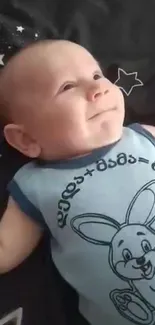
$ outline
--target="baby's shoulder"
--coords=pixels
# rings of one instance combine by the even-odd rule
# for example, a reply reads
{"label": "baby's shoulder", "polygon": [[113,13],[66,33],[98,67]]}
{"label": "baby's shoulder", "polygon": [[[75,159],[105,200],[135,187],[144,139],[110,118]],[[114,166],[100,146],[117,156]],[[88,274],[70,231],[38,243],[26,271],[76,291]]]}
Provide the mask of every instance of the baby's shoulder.
{"label": "baby's shoulder", "polygon": [[27,163],[20,168],[16,173],[13,178],[15,179],[19,179],[23,178],[28,179],[32,177],[35,178],[36,174],[38,173],[38,169],[34,162],[30,162],[28,163]]}
{"label": "baby's shoulder", "polygon": [[35,164],[34,162],[29,162],[21,167],[16,173],[13,177],[11,181],[9,182],[8,187],[9,193],[12,188],[16,191],[20,188],[23,192],[28,192],[32,194],[32,193],[36,191],[36,187],[38,187],[41,182],[40,179],[40,175],[38,168]]}
{"label": "baby's shoulder", "polygon": [[129,125],[123,129],[127,130],[124,132],[127,133],[127,134],[129,138],[132,137],[133,133],[132,134],[131,130],[134,131],[135,136],[136,134],[139,135],[143,136],[153,143],[155,146],[155,126],[146,125],[137,123],[132,123],[134,124]]}
{"label": "baby's shoulder", "polygon": [[141,125],[144,129],[148,131],[155,137],[155,126],[145,125]]}

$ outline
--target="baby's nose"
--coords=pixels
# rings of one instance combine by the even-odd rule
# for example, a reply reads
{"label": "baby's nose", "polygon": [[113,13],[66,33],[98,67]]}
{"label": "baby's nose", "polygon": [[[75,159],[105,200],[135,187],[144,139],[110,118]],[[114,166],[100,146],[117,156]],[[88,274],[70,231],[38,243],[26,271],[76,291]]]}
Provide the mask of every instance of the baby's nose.
{"label": "baby's nose", "polygon": [[137,259],[136,260],[136,261],[138,265],[142,265],[145,264],[145,257],[143,256]]}
{"label": "baby's nose", "polygon": [[103,84],[101,87],[101,84],[96,82],[96,83],[91,86],[88,90],[87,95],[89,101],[96,101],[100,96],[105,95],[109,93],[109,90],[106,84],[105,87]]}

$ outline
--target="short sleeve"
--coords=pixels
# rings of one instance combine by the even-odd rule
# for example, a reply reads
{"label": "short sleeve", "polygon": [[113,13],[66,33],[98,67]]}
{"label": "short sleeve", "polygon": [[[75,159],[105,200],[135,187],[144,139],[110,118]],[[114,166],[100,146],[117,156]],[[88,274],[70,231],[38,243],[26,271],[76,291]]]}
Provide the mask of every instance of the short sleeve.
{"label": "short sleeve", "polygon": [[141,125],[137,123],[133,123],[135,124],[130,124],[132,125],[128,126],[136,132],[140,134],[149,140],[153,145],[154,147],[155,145],[155,138],[151,132],[150,132]]}

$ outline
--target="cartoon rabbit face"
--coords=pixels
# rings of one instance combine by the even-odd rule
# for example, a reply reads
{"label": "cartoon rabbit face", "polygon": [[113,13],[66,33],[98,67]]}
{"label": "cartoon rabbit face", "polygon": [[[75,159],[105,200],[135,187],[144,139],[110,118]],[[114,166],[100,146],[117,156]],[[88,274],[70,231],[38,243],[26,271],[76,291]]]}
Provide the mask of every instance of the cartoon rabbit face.
{"label": "cartoon rabbit face", "polygon": [[97,245],[109,246],[109,260],[112,270],[121,278],[131,280],[152,279],[155,274],[155,231],[152,225],[155,221],[155,179],[146,184],[136,193],[128,207],[125,219],[125,223],[121,224],[111,217],[99,214],[90,213],[74,217],[71,221],[71,227],[78,235],[87,241]]}
{"label": "cartoon rabbit face", "polygon": [[121,290],[116,288],[110,292],[109,296],[119,313],[136,324],[142,325],[148,325],[155,324],[155,179],[146,184],[136,193],[128,207],[123,224],[121,224],[115,219],[102,214],[91,213],[75,216],[70,222],[72,230],[76,233],[83,239],[90,243],[107,247],[109,251],[108,261],[112,271],[120,278],[129,283],[129,288]]}
{"label": "cartoon rabbit face", "polygon": [[129,279],[151,279],[155,274],[155,235],[150,232],[146,227],[142,225],[133,224],[125,226],[117,232],[112,241],[112,245],[110,251],[110,255],[111,261],[113,268],[118,275],[124,278]]}

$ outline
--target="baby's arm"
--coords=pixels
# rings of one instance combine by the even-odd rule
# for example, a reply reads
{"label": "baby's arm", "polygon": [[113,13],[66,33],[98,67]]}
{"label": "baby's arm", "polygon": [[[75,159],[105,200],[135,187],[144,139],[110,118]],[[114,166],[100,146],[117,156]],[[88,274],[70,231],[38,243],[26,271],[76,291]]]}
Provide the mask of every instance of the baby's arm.
{"label": "baby's arm", "polygon": [[42,230],[40,226],[34,221],[23,213],[11,197],[8,202],[7,208],[0,222],[0,273],[4,273],[9,271],[14,268],[22,262],[33,250],[37,245],[42,235]]}

